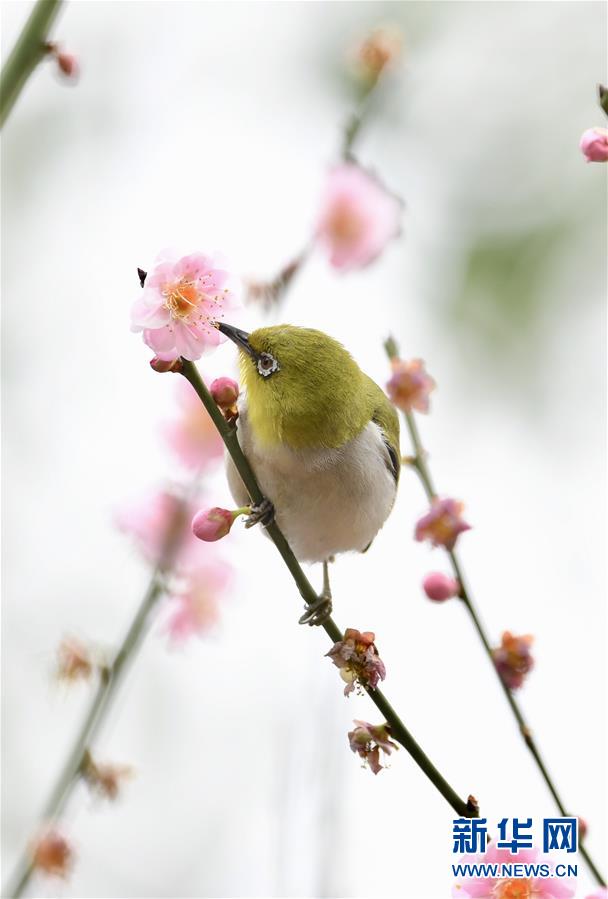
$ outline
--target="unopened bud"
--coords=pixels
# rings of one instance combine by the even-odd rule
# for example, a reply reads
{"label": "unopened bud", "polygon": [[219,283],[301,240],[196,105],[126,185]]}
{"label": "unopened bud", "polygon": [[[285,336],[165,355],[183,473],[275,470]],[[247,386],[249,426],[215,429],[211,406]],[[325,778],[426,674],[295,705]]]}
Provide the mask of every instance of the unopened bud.
{"label": "unopened bud", "polygon": [[239,394],[239,386],[237,382],[226,376],[215,379],[210,386],[210,392],[214,400],[220,409],[224,412],[231,412],[235,410],[237,401]]}
{"label": "unopened bud", "polygon": [[61,52],[56,55],[58,67],[63,75],[72,80],[77,80],[79,73],[79,67],[77,58],[73,55]]}
{"label": "unopened bud", "polygon": [[171,372],[178,373],[182,371],[182,364],[181,357],[170,361],[160,359],[159,357],[155,356],[150,362],[150,367],[155,371],[161,373]]}
{"label": "unopened bud", "polygon": [[430,600],[441,602],[458,595],[459,591],[459,585],[458,581],[451,577],[439,572],[433,572],[426,575],[423,581],[423,588],[426,595]]}
{"label": "unopened bud", "polygon": [[581,137],[579,146],[583,154],[588,162],[604,162],[608,161],[608,130],[603,128],[595,127],[585,131]]}
{"label": "unopened bud", "polygon": [[234,522],[240,515],[250,513],[249,507],[245,507],[233,511],[217,507],[199,511],[194,517],[192,521],[192,532],[199,539],[205,542],[214,542],[223,538],[229,533]]}

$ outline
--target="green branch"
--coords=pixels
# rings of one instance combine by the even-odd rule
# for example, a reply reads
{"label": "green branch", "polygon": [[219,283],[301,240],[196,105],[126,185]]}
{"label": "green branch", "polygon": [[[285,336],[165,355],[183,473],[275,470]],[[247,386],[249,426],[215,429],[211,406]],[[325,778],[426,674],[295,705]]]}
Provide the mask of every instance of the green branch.
{"label": "green branch", "polygon": [[47,52],[46,44],[48,32],[59,10],[61,0],[38,0],[2,70],[0,77],[0,127],[3,125],[28,78]]}
{"label": "green branch", "polygon": [[[464,576],[463,569],[458,556],[452,549],[447,552],[454,575],[460,586],[459,596],[467,611],[511,710],[518,724],[519,730],[562,816],[568,816],[565,806],[550,775],[519,705],[512,692],[504,681],[494,663],[491,645],[474,604]],[[412,463],[419,477],[428,500],[432,503],[437,497],[427,462],[427,454],[423,446],[413,411],[406,411],[404,416],[414,452]],[[579,850],[596,880],[600,885],[605,886],[605,881],[581,842],[579,844]],[[389,359],[398,358],[398,349],[394,340],[390,337],[384,345]]]}
{"label": "green branch", "polygon": [[[461,799],[432,763],[410,733],[381,691],[368,689],[367,693],[390,726],[390,733],[406,750],[458,815],[464,817],[477,817],[480,813],[476,802],[471,796],[466,803]],[[236,427],[228,423],[224,418],[205,385],[196,367],[190,362],[182,359],[181,373],[191,384],[205,407],[222,438],[254,505],[258,505],[264,498],[252,469],[239,444]],[[315,603],[318,597],[277,524],[273,521],[266,529],[292,576],[304,601],[308,604]],[[322,626],[334,644],[342,638],[342,632],[330,617]]]}

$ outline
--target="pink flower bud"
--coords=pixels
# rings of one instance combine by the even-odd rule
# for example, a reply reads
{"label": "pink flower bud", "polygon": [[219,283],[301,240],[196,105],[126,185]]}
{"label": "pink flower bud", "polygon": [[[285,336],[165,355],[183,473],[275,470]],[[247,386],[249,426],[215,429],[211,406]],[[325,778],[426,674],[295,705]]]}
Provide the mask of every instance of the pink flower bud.
{"label": "pink flower bud", "polygon": [[588,162],[604,162],[608,161],[608,130],[603,128],[596,127],[586,130],[581,137],[579,145],[582,153],[586,158]]}
{"label": "pink flower bud", "polygon": [[180,358],[173,359],[168,361],[160,359],[159,357],[155,356],[150,361],[150,367],[155,371],[161,373],[172,372],[177,373],[181,371],[182,367],[182,362]]}
{"label": "pink flower bud", "polygon": [[214,400],[222,411],[231,411],[235,407],[239,394],[239,387],[237,382],[228,377],[220,377],[212,382],[210,388],[210,392]]}
{"label": "pink flower bud", "polygon": [[72,80],[77,80],[79,73],[79,67],[77,59],[75,56],[67,53],[60,52],[56,54],[56,59],[59,69],[63,75]]}
{"label": "pink flower bud", "polygon": [[192,532],[199,539],[206,542],[213,542],[221,539],[229,533],[234,522],[239,515],[244,514],[249,511],[248,507],[232,511],[217,507],[199,511],[194,517],[192,521]]}
{"label": "pink flower bud", "polygon": [[442,573],[438,572],[433,572],[426,575],[423,581],[423,588],[426,595],[430,600],[441,602],[458,595],[459,591],[459,584],[457,580]]}

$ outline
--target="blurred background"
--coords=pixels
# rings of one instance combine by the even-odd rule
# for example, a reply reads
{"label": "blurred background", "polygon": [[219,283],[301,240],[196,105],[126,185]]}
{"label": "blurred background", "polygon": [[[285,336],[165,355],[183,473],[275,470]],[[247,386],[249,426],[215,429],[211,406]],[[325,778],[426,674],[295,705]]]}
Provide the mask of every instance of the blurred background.
{"label": "blurred background", "polygon": [[[520,698],[570,811],[589,821],[588,849],[606,867],[605,512],[605,168],[585,164],[577,143],[584,128],[604,124],[594,92],[606,75],[606,6],[601,3],[286,3],[74,2],[66,5],[52,35],[78,57],[82,72],[76,87],[60,83],[50,62],[34,72],[3,133],[3,829],[5,877],[30,835],[86,705],[90,687],[64,689],[50,680],[55,648],[66,632],[112,647],[122,635],[146,586],[150,569],[113,523],[114,510],[142,491],[180,477],[159,436],[160,423],[175,414],[175,380],[149,370],[150,351],[129,330],[129,308],[139,292],[135,267],[151,268],[159,250],[221,251],[242,276],[272,277],[307,242],[354,97],[344,63],[353,42],[379,23],[397,23],[405,36],[402,62],[383,83],[356,152],[406,202],[402,237],[361,273],[337,274],[316,251],[278,312],[247,305],[233,322],[246,329],[280,320],[321,328],[344,342],[370,376],[384,385],[389,373],[381,342],[392,331],[405,357],[422,357],[438,384],[430,415],[419,422],[440,491],[463,499],[472,529],[459,543],[470,584],[494,643],[504,630],[534,634],[535,665]],[[344,697],[324,633],[296,626],[302,603],[275,549],[261,534],[237,526],[220,548],[236,572],[212,633],[175,650],[155,623],[98,744],[97,756],[131,764],[137,773],[115,804],[101,804],[78,790],[63,824],[78,857],[67,884],[35,880],[30,895],[85,897],[376,896],[438,899],[451,893],[452,812],[403,750],[377,778],[361,768],[345,737],[355,717],[377,722],[378,713],[366,697]],[[427,506],[416,477],[405,470],[396,509],[367,556],[342,557],[332,570],[337,624],[373,630],[388,671],[385,692],[423,747],[460,794],[474,793],[492,824],[504,816],[553,816],[555,808],[519,735],[468,618],[456,602],[436,605],[423,598],[420,579],[431,569],[447,570],[442,553],[412,541],[414,525]],[[2,50],[10,48],[32,6],[4,3]],[[236,373],[234,351],[226,344],[200,366],[209,377]],[[232,505],[221,467],[207,480],[210,505]],[[577,896],[593,891],[582,862]]]}

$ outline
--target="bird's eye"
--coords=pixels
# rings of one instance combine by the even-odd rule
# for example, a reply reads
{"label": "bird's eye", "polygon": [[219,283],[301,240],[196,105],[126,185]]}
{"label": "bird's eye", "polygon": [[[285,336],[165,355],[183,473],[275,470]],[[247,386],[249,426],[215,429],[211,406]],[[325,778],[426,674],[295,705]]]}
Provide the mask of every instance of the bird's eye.
{"label": "bird's eye", "polygon": [[268,377],[280,369],[278,361],[269,353],[261,353],[257,360],[258,373],[264,377]]}

